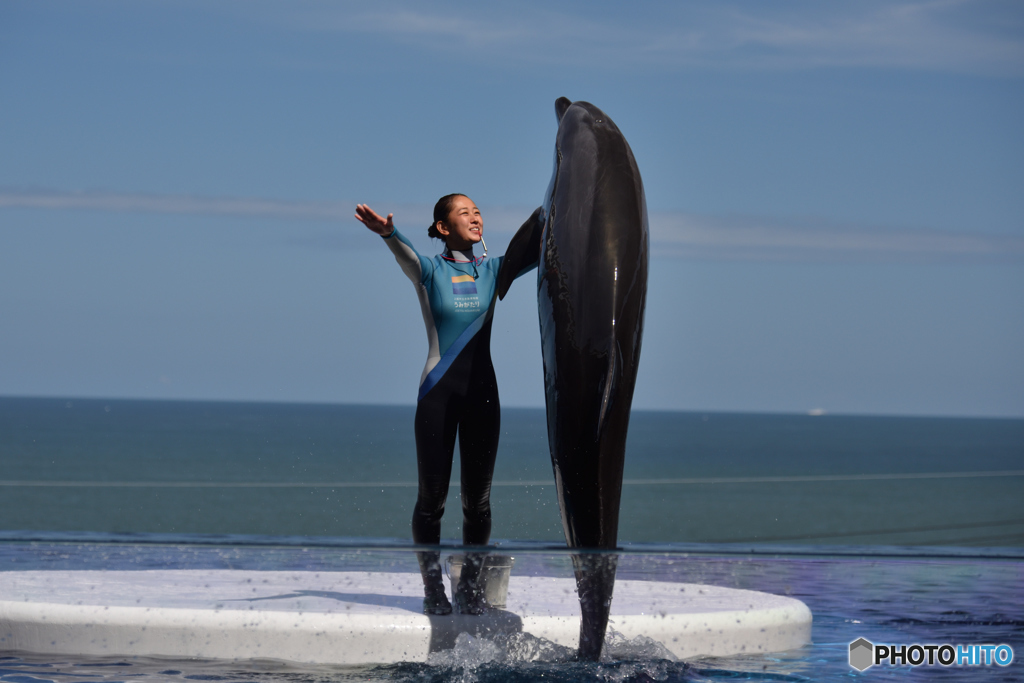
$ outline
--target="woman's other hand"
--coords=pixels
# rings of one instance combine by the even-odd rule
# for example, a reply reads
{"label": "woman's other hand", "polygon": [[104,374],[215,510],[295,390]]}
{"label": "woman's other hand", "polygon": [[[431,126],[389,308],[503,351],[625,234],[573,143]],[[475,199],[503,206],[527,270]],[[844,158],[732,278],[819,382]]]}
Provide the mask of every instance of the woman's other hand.
{"label": "woman's other hand", "polygon": [[361,204],[357,204],[355,218],[364,224],[368,229],[377,234],[383,236],[388,236],[394,231],[393,214],[388,214],[386,219],[381,216],[374,211],[367,205]]}

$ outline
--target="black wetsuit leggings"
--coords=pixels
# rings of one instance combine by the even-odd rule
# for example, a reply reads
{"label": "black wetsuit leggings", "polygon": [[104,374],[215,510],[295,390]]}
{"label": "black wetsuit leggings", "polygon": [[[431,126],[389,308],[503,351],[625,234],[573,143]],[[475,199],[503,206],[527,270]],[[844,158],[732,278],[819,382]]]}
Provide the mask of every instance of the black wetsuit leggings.
{"label": "black wetsuit leggings", "polygon": [[500,431],[500,410],[497,387],[493,368],[488,357],[486,362],[473,364],[456,362],[434,387],[418,402],[415,418],[415,430],[419,479],[419,489],[412,522],[413,541],[421,545],[435,545],[440,542],[441,522],[449,487],[456,434],[459,439],[461,467],[461,494],[463,510],[463,543],[467,545],[485,545],[489,539],[491,528],[490,491]]}

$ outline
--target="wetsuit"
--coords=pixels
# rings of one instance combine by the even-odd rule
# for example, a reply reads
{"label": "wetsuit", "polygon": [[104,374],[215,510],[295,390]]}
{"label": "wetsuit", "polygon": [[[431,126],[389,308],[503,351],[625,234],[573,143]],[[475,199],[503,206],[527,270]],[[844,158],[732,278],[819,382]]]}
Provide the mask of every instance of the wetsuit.
{"label": "wetsuit", "polygon": [[492,317],[496,298],[496,279],[503,257],[490,259],[474,258],[472,252],[448,251],[429,259],[419,254],[408,240],[396,230],[383,238],[416,288],[426,328],[429,346],[428,358],[420,382],[415,421],[419,487],[412,525],[414,542],[423,545],[439,544],[441,523],[450,480],[455,439],[458,433],[461,457],[461,491],[464,517],[463,540],[468,546],[488,543],[491,526],[489,496],[500,430],[500,410],[497,386],[489,350]]}

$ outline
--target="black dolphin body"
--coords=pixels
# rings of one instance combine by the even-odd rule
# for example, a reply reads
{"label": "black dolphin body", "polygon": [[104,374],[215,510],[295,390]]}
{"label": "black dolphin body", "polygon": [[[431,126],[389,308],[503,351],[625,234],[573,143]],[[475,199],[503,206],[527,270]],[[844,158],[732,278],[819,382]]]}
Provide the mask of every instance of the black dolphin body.
{"label": "black dolphin body", "polygon": [[[612,120],[594,105],[561,98],[555,103],[559,120],[554,171],[544,203],[522,227],[510,244],[497,287],[502,298],[516,273],[524,266],[538,261],[538,307],[543,355],[549,444],[566,542],[572,548],[607,550],[616,548],[626,438],[642,340],[649,256],[647,211],[641,176],[628,143]],[[609,614],[616,566],[614,554],[582,553],[573,557],[582,614],[579,657],[596,661],[600,656]]]}

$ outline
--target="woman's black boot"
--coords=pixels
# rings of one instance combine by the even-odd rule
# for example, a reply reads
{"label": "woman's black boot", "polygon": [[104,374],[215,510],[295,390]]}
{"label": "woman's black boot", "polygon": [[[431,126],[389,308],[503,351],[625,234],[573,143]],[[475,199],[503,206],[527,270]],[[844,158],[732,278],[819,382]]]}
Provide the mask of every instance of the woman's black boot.
{"label": "woman's black boot", "polygon": [[452,613],[452,606],[445,593],[440,562],[440,553],[421,552],[417,554],[423,580],[425,597],[423,603],[423,613],[429,615],[447,615]]}
{"label": "woman's black boot", "polygon": [[454,595],[454,601],[458,610],[461,614],[478,615],[484,614],[490,607],[486,600],[481,575],[486,554],[478,553],[467,553],[464,558],[459,582]]}

